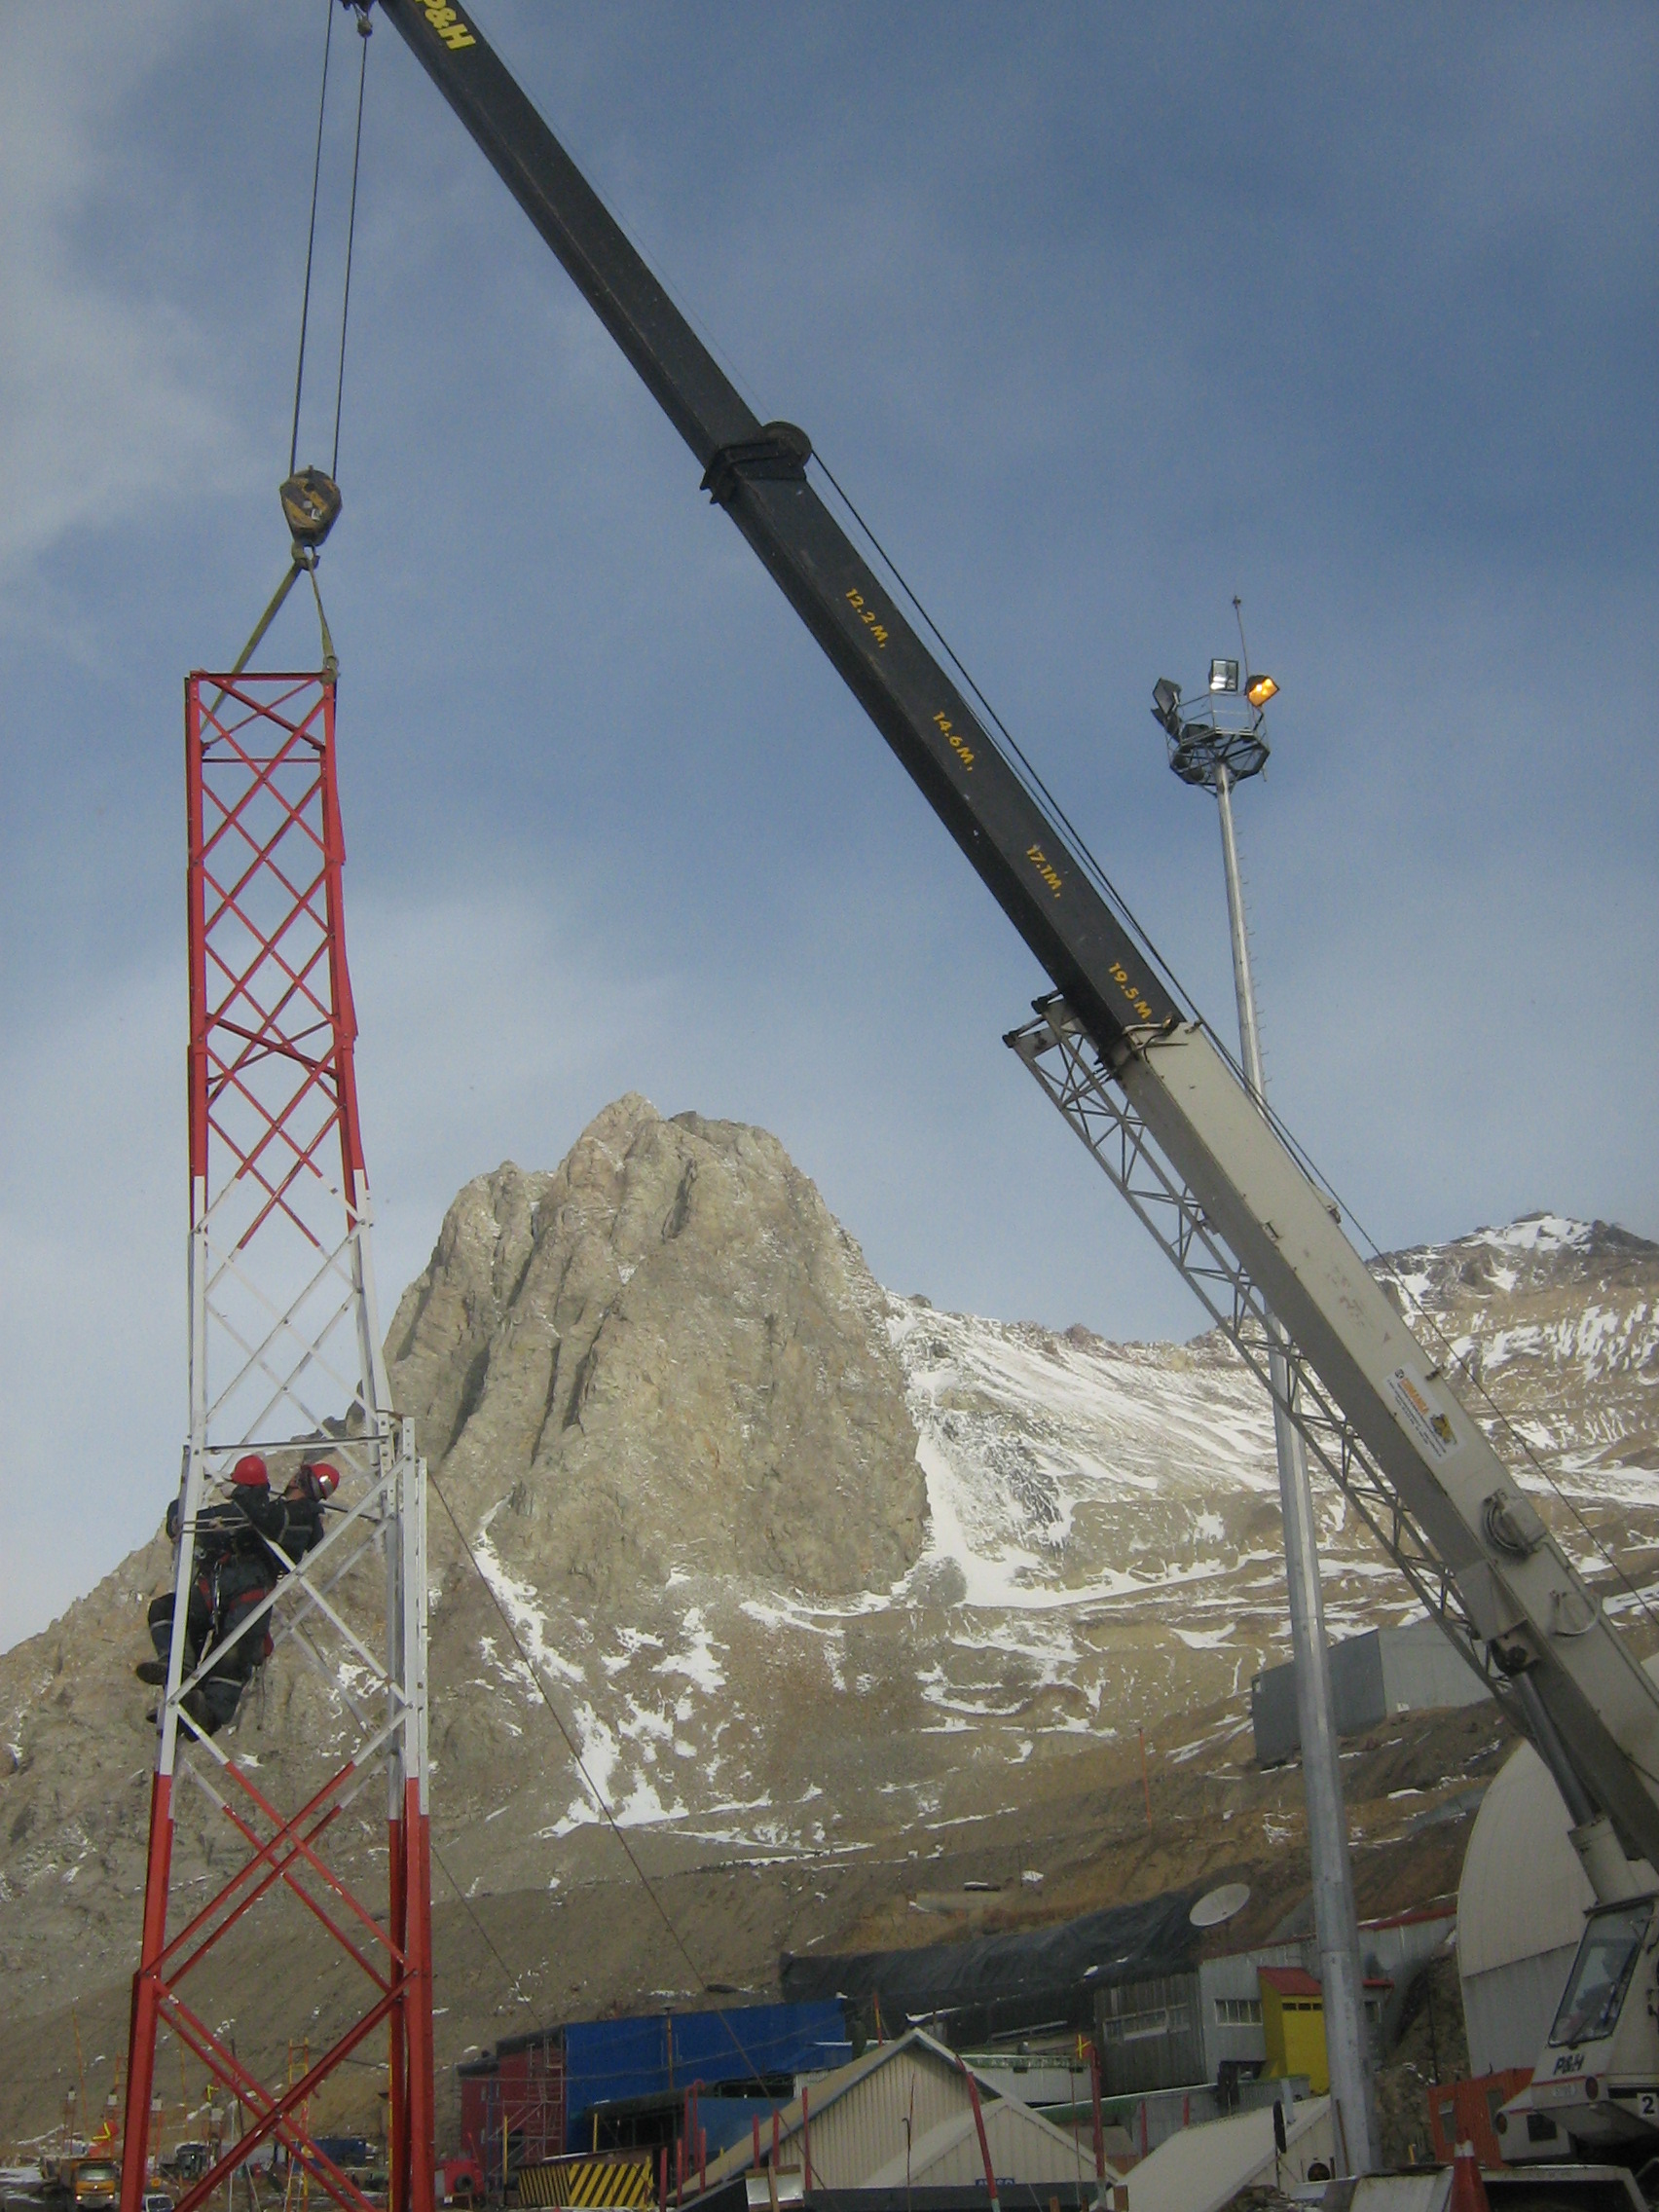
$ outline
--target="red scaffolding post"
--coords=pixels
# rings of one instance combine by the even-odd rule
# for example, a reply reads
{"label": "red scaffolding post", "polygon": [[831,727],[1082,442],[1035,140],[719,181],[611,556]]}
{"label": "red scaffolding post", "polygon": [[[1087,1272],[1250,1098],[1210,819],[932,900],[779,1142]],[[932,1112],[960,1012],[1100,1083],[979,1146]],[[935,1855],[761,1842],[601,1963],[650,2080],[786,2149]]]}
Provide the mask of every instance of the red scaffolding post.
{"label": "red scaffolding post", "polygon": [[[433,2202],[433,2087],[427,1775],[424,1477],[410,1423],[391,1410],[376,1309],[342,900],[343,842],[335,767],[333,670],[317,674],[189,678],[186,688],[189,977],[190,1425],[180,1500],[166,1688],[160,1700],[140,1955],[131,2003],[120,2212],[139,2212],[150,2170],[149,2129],[158,2035],[166,2030],[241,2107],[239,2135],[180,2197],[176,2212],[196,2212],[233,2170],[268,2143],[281,2147],[341,2207],[369,2212],[363,2193],[318,2150],[309,2130],[318,2087],[379,2031],[387,2040],[390,2212],[429,2212]],[[244,2031],[240,2059],[214,1972],[232,1929],[283,1947],[303,1929],[322,1935],[356,1970],[341,2018],[322,2020],[323,2053],[296,2079],[252,2064],[259,2046]],[[264,1538],[259,1602],[221,1618],[210,1570],[236,1459],[251,1452],[266,1459],[274,1493],[308,1460],[326,1458],[340,1475],[321,1538],[297,1561]],[[335,1727],[314,1768],[298,1757],[271,1763],[292,1779],[291,1805],[247,1747],[246,1705],[227,1717],[203,1691],[269,1665],[315,1670]],[[185,1908],[174,1840],[188,1782],[234,1851],[234,1870],[203,1899],[200,1870]],[[385,1776],[388,1864],[384,1898],[374,1895],[345,1816],[354,1797]],[[272,1982],[260,1989],[260,2028],[276,2052],[319,2025],[275,2018]]]}

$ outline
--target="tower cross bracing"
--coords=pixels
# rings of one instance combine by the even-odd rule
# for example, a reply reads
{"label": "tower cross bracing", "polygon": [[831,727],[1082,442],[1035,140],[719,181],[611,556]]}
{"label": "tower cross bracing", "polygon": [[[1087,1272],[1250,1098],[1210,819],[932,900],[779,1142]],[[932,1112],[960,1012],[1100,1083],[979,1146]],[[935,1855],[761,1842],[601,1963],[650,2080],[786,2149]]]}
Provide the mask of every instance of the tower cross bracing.
{"label": "tower cross bracing", "polygon": [[[121,2212],[138,2212],[156,2147],[149,2137],[158,2035],[168,2031],[239,2108],[235,2137],[179,2197],[177,2212],[196,2212],[238,2165],[270,2143],[349,2212],[368,2212],[363,2190],[318,2149],[309,2129],[320,2086],[380,2030],[387,2036],[390,2207],[404,2212],[432,2202],[431,1966],[427,1801],[425,1476],[410,1422],[393,1412],[381,1344],[354,1067],[356,1024],[345,945],[333,668],[317,673],[189,677],[186,686],[189,1006],[189,1425],[178,1508],[171,1634],[158,1716],[140,1963],[132,1984]],[[233,1929],[279,1946],[297,1934],[296,1913],[353,1967],[352,2014],[302,2070],[265,2079],[239,2047],[213,1971]],[[264,1458],[276,1493],[304,1460],[326,1458],[341,1476],[322,1537],[296,1560],[264,1535],[263,1596],[195,1648],[189,1641],[191,1592],[211,1577],[203,1531],[232,1496],[231,1469],[248,1453]],[[273,1663],[316,1677],[321,1732],[305,1774],[288,1804],[249,1744],[248,1690],[227,1733],[208,1725],[197,1692],[228,1659],[250,1675]],[[234,1839],[234,1868],[187,1907],[173,1869],[174,1818],[188,1781]],[[346,1811],[380,1779],[387,1788],[387,1862],[383,1896],[340,1864]],[[283,2047],[317,2046],[315,2021],[273,2022],[265,1989],[262,2024]]]}

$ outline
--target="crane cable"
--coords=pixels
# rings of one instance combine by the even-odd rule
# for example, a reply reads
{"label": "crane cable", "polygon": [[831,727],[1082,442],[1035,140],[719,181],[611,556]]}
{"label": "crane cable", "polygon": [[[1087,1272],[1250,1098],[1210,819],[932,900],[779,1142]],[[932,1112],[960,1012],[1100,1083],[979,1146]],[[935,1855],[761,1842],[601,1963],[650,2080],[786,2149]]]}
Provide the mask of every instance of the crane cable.
{"label": "crane cable", "polygon": [[292,539],[290,566],[229,674],[240,677],[302,573],[309,576],[318,615],[324,675],[331,681],[338,677],[338,662],[315,573],[319,550],[343,503],[337,483],[366,82],[367,44],[373,28],[365,0],[343,0],[355,8],[360,54],[342,303],[335,409],[329,471],[298,465],[298,444],[307,353],[335,0],[325,0],[325,30],[291,426],[289,471],[279,494]]}
{"label": "crane cable", "polygon": [[289,466],[290,477],[297,471],[297,449],[314,247],[315,227],[319,194],[320,166],[323,138],[334,11],[333,0],[325,0],[325,41],[319,96],[312,192],[295,387]]}
{"label": "crane cable", "polygon": [[[353,1],[360,43],[360,55],[346,250],[335,414],[329,477],[336,478],[338,468],[356,206],[358,190],[368,46],[373,27],[368,7]],[[298,446],[309,324],[332,34],[334,0],[326,0],[326,26],[316,133],[291,430],[289,477],[298,471]]]}

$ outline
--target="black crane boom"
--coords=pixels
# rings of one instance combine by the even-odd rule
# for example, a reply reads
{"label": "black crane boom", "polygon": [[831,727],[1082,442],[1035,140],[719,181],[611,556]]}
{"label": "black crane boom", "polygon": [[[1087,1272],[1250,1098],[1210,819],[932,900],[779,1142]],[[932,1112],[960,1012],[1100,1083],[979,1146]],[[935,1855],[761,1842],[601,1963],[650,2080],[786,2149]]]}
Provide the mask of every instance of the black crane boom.
{"label": "black crane boom", "polygon": [[793,424],[759,423],[465,12],[414,0],[380,0],[383,9],[683,437],[703,472],[703,486],[727,512],[980,875],[1042,966],[1105,1051],[1134,1030],[1161,1029],[1186,1017],[1166,978],[1157,972],[968,705],[807,478],[810,442]]}
{"label": "black crane boom", "polygon": [[[1222,1282],[1235,1305],[1219,1318],[1244,1342],[1250,1301],[1284,1330],[1340,1413],[1339,1481],[1360,1446],[1368,1454],[1369,1524],[1463,1649],[1501,1686],[1513,1683],[1525,1722],[1580,1819],[1573,1839],[1602,1900],[1629,1896],[1633,1861],[1659,1867],[1659,1695],[1591,1589],[1343,1233],[1338,1214],[1198,1023],[1137,949],[1128,918],[1109,903],[807,479],[808,438],[792,424],[756,420],[463,11],[430,0],[381,0],[381,5],[687,441],[712,497],[726,509],[1059,989],[1033,1029],[1009,1039],[1031,1064],[1064,1058],[1068,1072],[1044,1085],[1137,1206],[1137,1174],[1151,1161],[1161,1241],[1207,1299]],[[1074,1021],[1093,1043],[1094,1065],[1066,1045]]]}

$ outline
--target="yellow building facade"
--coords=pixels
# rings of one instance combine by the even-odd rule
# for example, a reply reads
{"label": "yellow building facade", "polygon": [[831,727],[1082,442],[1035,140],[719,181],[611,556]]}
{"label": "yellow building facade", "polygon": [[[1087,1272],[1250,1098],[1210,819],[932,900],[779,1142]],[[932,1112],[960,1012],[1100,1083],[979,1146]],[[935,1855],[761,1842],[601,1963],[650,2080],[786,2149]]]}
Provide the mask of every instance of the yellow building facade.
{"label": "yellow building facade", "polygon": [[1275,2079],[1306,2075],[1313,2095],[1324,2095],[1329,2089],[1329,2072],[1320,1983],[1300,1968],[1262,1968],[1258,1970],[1266,2058],[1264,2077]]}

